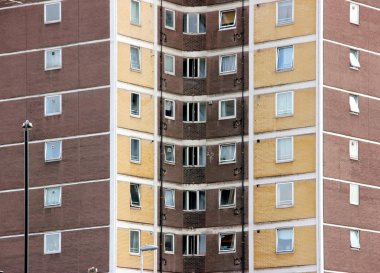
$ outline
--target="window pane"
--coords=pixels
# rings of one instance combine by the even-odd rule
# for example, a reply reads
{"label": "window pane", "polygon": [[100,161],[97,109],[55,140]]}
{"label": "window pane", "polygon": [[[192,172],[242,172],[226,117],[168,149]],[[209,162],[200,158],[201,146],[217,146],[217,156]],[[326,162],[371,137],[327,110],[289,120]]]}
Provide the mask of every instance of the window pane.
{"label": "window pane", "polygon": [[45,54],[46,62],[46,69],[56,69],[61,68],[61,49],[56,49],[52,50],[47,50]]}
{"label": "window pane", "polygon": [[235,235],[233,234],[221,234],[220,237],[220,251],[231,251],[235,250],[235,237],[234,239]]}
{"label": "window pane", "polygon": [[166,145],[164,146],[165,160],[166,162],[173,163],[175,162],[174,153],[174,145]]}
{"label": "window pane", "polygon": [[139,237],[139,231],[136,231],[132,230],[131,232],[130,230],[130,253],[139,253],[140,251],[139,244],[140,246]]}
{"label": "window pane", "polygon": [[47,142],[45,145],[45,159],[46,161],[55,160],[60,160],[61,158],[61,141],[53,141],[51,142]]}
{"label": "window pane", "polygon": [[289,206],[293,205],[293,183],[278,183],[277,186],[277,205],[278,207]]}
{"label": "window pane", "polygon": [[61,204],[61,187],[54,187],[52,188],[46,188],[45,191],[45,206],[57,206]]}
{"label": "window pane", "polygon": [[220,115],[222,118],[227,117],[234,117],[235,115],[235,101],[233,100],[229,100],[227,101],[222,101],[221,104],[221,111]]}
{"label": "window pane", "polygon": [[359,103],[358,105],[359,101],[358,102],[359,98],[357,95],[350,95],[349,98],[350,111],[354,113],[358,113],[360,112],[359,109]]}
{"label": "window pane", "polygon": [[203,122],[201,121],[206,121],[206,103],[199,103],[199,120],[197,121]]}
{"label": "window pane", "polygon": [[131,0],[131,23],[135,24],[139,24],[140,22],[140,2],[138,1]]}
{"label": "window pane", "polygon": [[220,191],[220,205],[223,206],[231,206],[235,205],[235,189],[223,189],[221,190]]}
{"label": "window pane", "polygon": [[191,210],[196,210],[197,208],[197,192],[195,191],[188,191],[188,208],[186,209]]}
{"label": "window pane", "polygon": [[205,210],[206,208],[206,200],[205,191],[199,191],[199,210]]}
{"label": "window pane", "polygon": [[165,117],[173,118],[174,116],[174,101],[169,100],[165,100],[164,103],[165,113]]}
{"label": "window pane", "polygon": [[359,185],[351,184],[350,185],[350,204],[357,205],[359,205]]}
{"label": "window pane", "polygon": [[140,104],[140,98],[139,94],[133,93],[131,93],[131,115],[139,116],[140,112],[140,108],[139,110]]}
{"label": "window pane", "polygon": [[227,11],[222,11],[220,15],[221,16],[220,21],[220,27],[222,28],[226,28],[235,26],[235,14],[236,14],[235,10],[231,10]]}
{"label": "window pane", "polygon": [[187,14],[184,14],[183,17],[183,32],[185,33],[189,32],[187,30],[187,16],[188,18]]}
{"label": "window pane", "polygon": [[131,206],[140,206],[140,185],[136,184],[130,184],[130,190]]}
{"label": "window pane", "polygon": [[359,52],[356,50],[350,49],[349,57],[350,61],[350,66],[354,68],[360,68],[359,56]]}
{"label": "window pane", "polygon": [[199,253],[197,254],[201,255],[205,255],[206,253],[206,235],[198,235],[199,237]]}
{"label": "window pane", "polygon": [[360,248],[360,244],[359,231],[357,230],[351,230],[350,233],[350,243],[352,248]]}
{"label": "window pane", "polygon": [[289,115],[293,114],[293,92],[284,92],[282,93],[277,93],[276,97],[277,99],[277,116],[282,116]]}
{"label": "window pane", "polygon": [[198,33],[198,14],[197,14],[192,13],[187,15],[188,17],[188,32],[191,33]]}
{"label": "window pane", "polygon": [[165,73],[172,74],[174,74],[174,56],[168,55],[164,55],[164,69]]}
{"label": "window pane", "polygon": [[277,232],[277,252],[286,252],[293,251],[293,229],[291,228],[288,228],[284,229],[278,229]]}
{"label": "window pane", "polygon": [[61,96],[59,95],[55,95],[57,96],[47,96],[45,99],[45,115],[49,115],[60,114],[61,112]]}
{"label": "window pane", "polygon": [[359,144],[357,140],[350,140],[349,143],[349,149],[350,159],[357,160],[359,159],[359,148],[358,146]]}
{"label": "window pane", "polygon": [[222,56],[221,59],[221,68],[220,72],[222,73],[235,72],[236,70],[236,55],[232,55],[230,56]]}
{"label": "window pane", "polygon": [[199,77],[202,78],[206,77],[206,60],[203,58],[198,59],[199,61]]}
{"label": "window pane", "polygon": [[45,7],[45,21],[46,23],[55,22],[61,21],[60,14],[61,3],[53,3],[51,4],[46,4]]}
{"label": "window pane", "polygon": [[165,234],[164,238],[165,244],[165,252],[171,252],[171,254],[174,250],[174,235],[169,234]]}
{"label": "window pane", "polygon": [[174,11],[169,10],[165,10],[165,27],[170,28],[174,28]]}
{"label": "window pane", "polygon": [[139,145],[140,147],[140,141],[137,139],[131,139],[131,161],[138,162],[140,161],[140,150]]}
{"label": "window pane", "polygon": [[199,153],[199,164],[197,165],[201,166],[205,166],[206,164],[206,147],[204,146],[200,146],[198,147]]}
{"label": "window pane", "polygon": [[284,1],[278,2],[278,16],[277,14],[278,20],[277,24],[283,24],[290,23],[294,20],[292,18],[293,9],[292,4],[292,0],[286,0]]}
{"label": "window pane", "polygon": [[135,47],[131,47],[131,69],[138,70],[140,70],[140,49]]}
{"label": "window pane", "polygon": [[220,145],[220,162],[224,162],[233,161],[235,160],[236,152],[236,145],[234,144],[222,144],[224,145]]}
{"label": "window pane", "polygon": [[200,14],[199,17],[199,32],[201,33],[205,33],[206,31],[206,15],[204,14]]}
{"label": "window pane", "polygon": [[46,254],[51,253],[59,253],[60,251],[60,233],[57,233],[53,234],[45,234],[44,239],[45,237],[45,252]]}
{"label": "window pane", "polygon": [[165,192],[165,206],[168,207],[175,207],[174,196],[174,190],[166,189]]}
{"label": "window pane", "polygon": [[354,3],[350,3],[350,23],[357,24],[359,24],[360,20],[359,14],[360,8],[359,10],[359,5]]}
{"label": "window pane", "polygon": [[293,47],[284,47],[282,48],[278,48],[278,52],[277,69],[280,70],[287,69],[291,69],[293,66]]}
{"label": "window pane", "polygon": [[289,161],[293,160],[292,140],[292,138],[283,138],[281,139],[277,139],[277,161]]}

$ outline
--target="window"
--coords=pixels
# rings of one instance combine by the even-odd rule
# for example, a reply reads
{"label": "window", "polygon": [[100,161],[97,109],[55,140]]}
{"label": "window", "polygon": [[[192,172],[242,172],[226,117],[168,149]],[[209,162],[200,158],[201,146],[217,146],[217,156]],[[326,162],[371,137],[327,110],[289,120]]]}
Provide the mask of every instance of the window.
{"label": "window", "polygon": [[62,159],[62,141],[51,141],[45,143],[45,161],[58,161]]}
{"label": "window", "polygon": [[44,205],[45,207],[49,207],[60,206],[61,204],[61,187],[48,187],[50,188],[45,188],[44,195]]}
{"label": "window", "polygon": [[359,52],[358,50],[350,49],[349,57],[350,61],[350,67],[354,69],[359,69],[360,67],[359,56]]}
{"label": "window", "polygon": [[277,163],[293,161],[293,137],[285,137],[283,138],[277,138],[276,141],[276,161]]}
{"label": "window", "polygon": [[46,96],[45,99],[45,107],[44,113],[45,111],[45,116],[59,115],[62,111],[61,110],[62,107],[61,102],[61,95],[55,95],[53,96]]}
{"label": "window", "polygon": [[354,3],[350,3],[350,23],[359,25],[360,19],[360,12],[359,5]]}
{"label": "window", "polygon": [[164,71],[166,74],[175,75],[175,57],[171,55],[164,54]]}
{"label": "window", "polygon": [[294,54],[293,46],[289,46],[287,47],[281,47],[277,48],[277,56],[276,69],[277,71],[288,70],[293,68],[293,64]]}
{"label": "window", "polygon": [[276,117],[282,117],[289,116],[293,115],[294,107],[294,93],[291,91],[287,92],[276,93]]}
{"label": "window", "polygon": [[44,5],[44,22],[45,24],[56,23],[61,21],[61,2],[58,2],[54,3],[49,3]]}
{"label": "window", "polygon": [[223,29],[232,28],[236,26],[236,10],[227,10],[223,11],[220,11],[219,16],[219,29]]}
{"label": "window", "polygon": [[221,189],[219,192],[219,197],[220,197],[219,201],[219,205],[221,208],[226,207],[234,207],[235,205],[236,198],[235,197],[235,189]]}
{"label": "window", "polygon": [[140,201],[140,185],[138,184],[130,184],[130,206],[133,207],[139,207],[141,206]]}
{"label": "window", "polygon": [[206,251],[206,235],[183,235],[183,255],[205,255]]}
{"label": "window", "polygon": [[140,139],[131,138],[131,145],[130,160],[134,163],[140,163]]}
{"label": "window", "polygon": [[175,12],[171,10],[167,9],[165,9],[165,28],[166,28],[170,29],[175,30]]}
{"label": "window", "polygon": [[354,114],[359,114],[360,110],[359,112],[359,97],[356,95],[350,95],[349,98],[350,112]]}
{"label": "window", "polygon": [[219,234],[219,252],[234,252],[235,250],[235,245],[236,239],[235,234]]}
{"label": "window", "polygon": [[183,60],[183,75],[184,77],[193,78],[202,78],[206,77],[206,62],[205,58],[188,58]]}
{"label": "window", "polygon": [[183,150],[183,165],[186,166],[201,167],[205,166],[206,162],[206,147],[204,146],[198,146],[194,147],[184,147]]}
{"label": "window", "polygon": [[205,191],[184,191],[183,194],[183,210],[190,211],[196,211],[205,210],[206,204],[206,200]]}
{"label": "window", "polygon": [[360,249],[360,234],[359,230],[350,230],[350,244],[351,248]]}
{"label": "window", "polygon": [[231,55],[221,56],[219,60],[220,64],[220,71],[219,69],[220,74],[225,74],[234,73],[236,72],[237,64],[237,55],[235,54],[233,55]]}
{"label": "window", "polygon": [[140,94],[136,93],[131,93],[131,107],[130,112],[131,116],[138,117],[140,117]]}
{"label": "window", "polygon": [[186,33],[205,33],[206,31],[206,18],[205,14],[190,13],[188,14],[184,14],[183,17],[183,32]]}
{"label": "window", "polygon": [[228,163],[235,162],[236,158],[236,144],[234,143],[232,144],[223,144],[219,145],[219,163]]}
{"label": "window", "polygon": [[45,234],[44,235],[44,254],[51,254],[60,253],[61,251],[61,233],[47,233]]}
{"label": "window", "polygon": [[174,254],[174,234],[165,234],[164,237],[165,247],[164,252],[168,254]]}
{"label": "window", "polygon": [[280,228],[282,229],[277,229],[276,246],[276,251],[277,253],[288,252],[292,252],[294,248],[294,229],[292,228]]}
{"label": "window", "polygon": [[294,13],[293,4],[293,0],[284,0],[282,1],[278,1],[277,4],[277,26],[289,24],[293,22]]}
{"label": "window", "polygon": [[131,1],[131,13],[130,22],[133,24],[139,25],[140,23],[140,1],[132,0]]}
{"label": "window", "polygon": [[165,189],[165,207],[170,208],[174,208],[175,206],[175,191],[172,189]]}
{"label": "window", "polygon": [[231,99],[229,100],[223,100],[219,102],[219,119],[226,119],[235,118],[236,116],[236,101],[235,99]]}
{"label": "window", "polygon": [[172,100],[165,99],[164,102],[165,118],[172,119],[174,120],[175,118],[175,102]]}
{"label": "window", "polygon": [[130,249],[129,251],[131,255],[139,255],[140,253],[140,231],[138,230],[130,230]]}
{"label": "window", "polygon": [[359,158],[359,142],[356,140],[350,140],[349,143],[349,149],[350,159],[354,160],[358,160]]}
{"label": "window", "polygon": [[174,164],[175,162],[175,147],[174,145],[166,144],[164,146],[164,155],[165,161],[166,163],[170,163]]}
{"label": "window", "polygon": [[141,69],[141,52],[139,47],[135,47],[131,46],[130,51],[131,49],[131,61],[130,66],[132,70],[140,71]]}
{"label": "window", "polygon": [[45,71],[50,70],[61,69],[62,67],[62,49],[58,48],[60,49],[53,49],[45,50]]}
{"label": "window", "polygon": [[279,208],[292,207],[294,204],[294,183],[292,182],[287,182],[285,183],[277,183],[276,186],[276,207]]}
{"label": "window", "polygon": [[206,120],[206,103],[204,102],[184,102],[183,105],[183,121],[186,122],[205,122]]}
{"label": "window", "polygon": [[359,205],[360,196],[359,193],[359,185],[351,184],[350,185],[350,204],[355,205]]}

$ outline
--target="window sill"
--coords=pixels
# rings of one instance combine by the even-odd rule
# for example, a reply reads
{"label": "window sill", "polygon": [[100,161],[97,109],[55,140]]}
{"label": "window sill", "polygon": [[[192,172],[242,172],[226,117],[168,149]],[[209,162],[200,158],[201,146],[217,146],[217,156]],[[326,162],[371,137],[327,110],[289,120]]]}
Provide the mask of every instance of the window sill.
{"label": "window sill", "polygon": [[47,68],[45,66],[45,71],[47,72],[48,71],[61,70],[62,68],[62,66],[57,67]]}
{"label": "window sill", "polygon": [[175,208],[175,206],[171,207],[167,206],[165,206],[166,209],[170,209],[174,210]]}
{"label": "window sill", "polygon": [[61,253],[60,249],[59,251],[49,252],[44,252],[44,255],[48,255],[59,254]]}
{"label": "window sill", "polygon": [[360,67],[350,66],[349,68],[353,70],[358,71],[360,70]]}
{"label": "window sill", "polygon": [[292,21],[281,23],[276,22],[278,23],[276,23],[276,27],[281,27],[294,25],[294,21],[292,19]]}
{"label": "window sill", "polygon": [[276,115],[276,118],[282,118],[293,117],[294,115],[294,113],[290,113],[290,114]]}
{"label": "window sill", "polygon": [[130,160],[131,163],[141,165],[141,162],[140,161],[136,161]]}
{"label": "window sill", "polygon": [[184,124],[199,124],[206,123],[206,121],[183,121]]}
{"label": "window sill", "polygon": [[46,209],[55,208],[59,208],[63,205],[60,204],[56,204],[58,205],[44,205],[45,210]]}
{"label": "window sill", "polygon": [[164,161],[165,164],[172,165],[174,166],[175,164],[175,162]]}
{"label": "window sill", "polygon": [[187,33],[183,32],[184,35],[205,35],[206,33],[207,32],[199,33]]}
{"label": "window sill", "polygon": [[188,165],[184,165],[181,167],[188,168],[204,168],[207,166],[203,165],[205,166],[197,166],[191,165],[193,166]]}
{"label": "window sill", "polygon": [[289,250],[291,251],[280,251],[282,252],[276,251],[277,256],[278,255],[289,254],[294,254],[294,250]]}
{"label": "window sill", "polygon": [[140,119],[141,118],[140,115],[135,115],[131,114],[129,115],[133,118],[137,118]]}
{"label": "window sill", "polygon": [[60,20],[49,21],[45,21],[44,24],[47,25],[56,24],[61,22],[61,18]]}
{"label": "window sill", "polygon": [[58,112],[56,113],[46,114],[43,116],[48,117],[57,116],[62,114],[62,112]]}
{"label": "window sill", "polygon": [[134,206],[130,205],[130,209],[139,210],[141,210],[141,206]]}
{"label": "window sill", "polygon": [[175,120],[175,117],[165,116],[165,118],[171,120]]}
{"label": "window sill", "polygon": [[222,120],[235,119],[236,117],[236,115],[233,116],[221,117],[218,118],[218,120]]}
{"label": "window sill", "polygon": [[236,27],[237,29],[236,24],[232,26],[228,26],[224,27],[219,26],[219,31],[222,31],[236,29]]}
{"label": "window sill", "polygon": [[132,26],[141,27],[141,23],[139,22],[140,23],[135,23],[130,21],[130,23]]}
{"label": "window sill", "polygon": [[141,68],[139,69],[130,68],[131,73],[132,72],[141,73]]}
{"label": "window sill", "polygon": [[354,251],[360,251],[360,246],[359,248],[350,246],[350,249]]}
{"label": "window sill", "polygon": [[294,208],[294,204],[290,204],[292,205],[276,205],[276,209],[281,209]]}
{"label": "window sill", "polygon": [[359,161],[359,158],[351,158],[350,156],[350,160],[355,161]]}
{"label": "window sill", "polygon": [[132,256],[140,256],[140,252],[138,253],[130,252],[128,253]]}
{"label": "window sill", "polygon": [[205,255],[206,254],[201,255],[203,254],[183,254],[184,257],[195,257],[193,256],[198,257],[204,257]]}
{"label": "window sill", "polygon": [[219,254],[227,254],[236,253],[236,252],[235,248],[234,250],[219,250]]}
{"label": "window sill", "polygon": [[290,67],[292,68],[277,69],[276,70],[275,72],[278,73],[289,72],[294,71],[294,67]]}
{"label": "window sill", "polygon": [[57,158],[59,159],[45,159],[45,163],[53,162],[57,162],[62,161],[62,158]]}
{"label": "window sill", "polygon": [[359,112],[355,112],[352,111],[348,112],[352,115],[358,116],[359,114]]}
{"label": "window sill", "polygon": [[236,208],[236,204],[232,204],[234,205],[225,205],[223,206],[219,205],[219,209],[227,209]]}
{"label": "window sill", "polygon": [[175,72],[164,71],[164,74],[168,75],[175,76]]}
{"label": "window sill", "polygon": [[163,251],[165,252],[163,253],[170,255],[174,255],[174,251],[172,252]]}
{"label": "window sill", "polygon": [[229,71],[223,72],[219,71],[219,76],[223,76],[228,75],[237,74],[237,73],[236,69],[235,71]]}
{"label": "window sill", "polygon": [[276,160],[276,164],[287,163],[295,162],[294,161],[294,159],[290,159],[288,160]]}
{"label": "window sill", "polygon": [[175,31],[175,27],[170,27],[165,25],[164,28],[170,30]]}
{"label": "window sill", "polygon": [[232,164],[236,163],[236,160],[232,160],[230,161],[219,161],[219,165],[223,165]]}
{"label": "window sill", "polygon": [[198,212],[204,212],[207,210],[182,210],[185,212],[191,212],[189,213]]}

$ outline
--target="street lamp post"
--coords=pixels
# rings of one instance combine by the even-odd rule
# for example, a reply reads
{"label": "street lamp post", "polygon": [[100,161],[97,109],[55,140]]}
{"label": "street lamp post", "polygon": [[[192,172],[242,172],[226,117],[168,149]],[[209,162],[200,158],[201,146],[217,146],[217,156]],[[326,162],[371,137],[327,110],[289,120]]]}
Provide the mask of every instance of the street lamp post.
{"label": "street lamp post", "polygon": [[33,127],[31,121],[30,123],[28,119],[23,123],[22,127],[24,130],[24,178],[25,180],[24,184],[25,188],[24,209],[25,216],[24,217],[24,267],[24,273],[28,273],[28,259],[29,229],[29,224],[28,220],[29,216],[29,205],[28,207],[29,201],[29,174],[28,170],[29,164],[29,152],[28,148],[29,142],[29,130]]}
{"label": "street lamp post", "polygon": [[158,247],[154,245],[146,245],[140,248],[140,272],[143,273],[143,255],[144,251],[152,251],[157,250]]}

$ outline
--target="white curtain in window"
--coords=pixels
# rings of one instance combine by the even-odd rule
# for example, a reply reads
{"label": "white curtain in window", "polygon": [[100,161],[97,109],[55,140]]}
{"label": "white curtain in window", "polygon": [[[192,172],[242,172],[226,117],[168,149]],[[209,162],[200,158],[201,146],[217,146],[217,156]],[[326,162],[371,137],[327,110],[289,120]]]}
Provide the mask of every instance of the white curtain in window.
{"label": "white curtain in window", "polygon": [[221,59],[221,73],[234,72],[236,71],[236,55],[231,55],[229,56],[222,56]]}
{"label": "white curtain in window", "polygon": [[164,69],[165,73],[169,73],[173,74],[174,72],[174,57],[170,55],[164,55]]}
{"label": "white curtain in window", "polygon": [[48,253],[52,253],[59,252],[60,248],[60,234],[58,233],[54,234],[46,234],[45,237],[45,252]]}
{"label": "white curtain in window", "polygon": [[358,96],[354,95],[350,95],[349,98],[350,111],[355,113],[359,113],[360,112],[359,109],[359,105]]}
{"label": "white curtain in window", "polygon": [[140,249],[139,248],[140,243],[139,242],[139,232],[137,231],[131,231],[130,234],[130,252],[133,253],[139,253]]}
{"label": "white curtain in window", "polygon": [[280,183],[278,184],[277,185],[277,205],[280,206],[285,206],[292,205],[293,201],[293,184],[291,183]]}
{"label": "white curtain in window", "polygon": [[277,96],[277,115],[280,116],[285,115],[289,115],[293,113],[293,93],[291,92],[286,92],[282,93],[278,93]]}
{"label": "white curtain in window", "polygon": [[59,49],[55,49],[57,50],[50,50],[46,52],[46,68],[48,69],[57,68],[61,67],[61,50]]}
{"label": "white curtain in window", "polygon": [[290,138],[283,138],[277,140],[277,158],[279,161],[283,161],[292,160],[293,156],[292,145],[292,139]]}
{"label": "white curtain in window", "polygon": [[359,52],[356,50],[350,50],[349,56],[350,62],[350,66],[356,68],[360,68],[360,64],[358,56],[359,56]]}
{"label": "white curtain in window", "polygon": [[278,2],[278,24],[283,24],[292,22],[292,12],[293,14],[292,0],[284,0],[286,1],[282,1]]}
{"label": "white curtain in window", "polygon": [[357,24],[359,24],[359,17],[360,19],[359,13],[360,9],[358,8],[361,7],[357,4],[355,3],[350,3],[350,23]]}
{"label": "white curtain in window", "polygon": [[174,199],[174,190],[172,190],[166,189],[165,192],[165,206],[169,207],[173,207],[175,206]]}
{"label": "white curtain in window", "polygon": [[137,1],[131,0],[131,23],[135,24],[139,24],[140,22],[140,5],[139,1]]}
{"label": "white curtain in window", "polygon": [[277,232],[277,250],[278,252],[291,251],[293,250],[293,232],[294,232],[292,228],[288,228],[284,229],[278,229]]}
{"label": "white curtain in window", "polygon": [[55,187],[53,188],[47,188],[46,190],[45,205],[48,206],[59,205],[60,203],[60,199],[61,193],[60,195],[61,189],[60,187]]}
{"label": "white curtain in window", "polygon": [[287,69],[289,69],[293,67],[293,47],[284,47],[282,48],[278,48],[278,57],[277,66],[278,70]]}
{"label": "white curtain in window", "polygon": [[350,185],[350,204],[357,205],[359,205],[359,185],[351,184]]}
{"label": "white curtain in window", "polygon": [[135,47],[131,47],[131,68],[136,70],[140,70],[140,49]]}
{"label": "white curtain in window", "polygon": [[360,246],[359,231],[357,230],[351,230],[350,233],[350,239],[351,247],[356,248],[360,248]]}
{"label": "white curtain in window", "polygon": [[233,161],[235,160],[236,150],[236,145],[234,144],[226,144],[220,146],[220,160],[221,162],[226,161]]}

